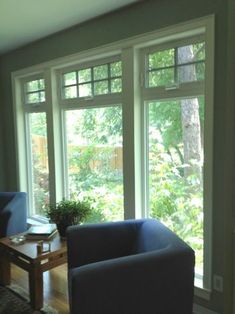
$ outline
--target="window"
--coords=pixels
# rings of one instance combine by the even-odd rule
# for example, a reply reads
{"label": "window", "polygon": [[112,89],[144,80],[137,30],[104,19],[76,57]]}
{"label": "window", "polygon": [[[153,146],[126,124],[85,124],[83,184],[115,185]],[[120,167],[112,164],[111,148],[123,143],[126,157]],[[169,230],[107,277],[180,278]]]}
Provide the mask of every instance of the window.
{"label": "window", "polygon": [[121,42],[78,54],[14,73],[15,91],[15,105],[18,151],[19,188],[28,192],[29,197],[29,214],[31,218],[44,219],[44,207],[49,203],[55,203],[64,198],[77,198],[90,197],[94,206],[93,214],[88,222],[113,221],[131,218],[152,217],[159,219],[168,226],[193,247],[196,253],[196,276],[201,286],[210,289],[211,273],[211,227],[212,201],[213,77],[213,49],[212,22],[209,18],[195,23],[177,26],[172,29],[144,35],[127,42]]}
{"label": "window", "polygon": [[24,80],[21,88],[24,90],[24,101],[25,125],[25,129],[27,156],[28,163],[27,170],[27,188],[31,201],[31,216],[39,217],[44,215],[44,208],[49,202],[49,178],[48,155],[47,128],[47,118],[45,110],[45,79],[40,77]]}
{"label": "window", "polygon": [[29,104],[36,103],[40,103],[45,101],[45,84],[44,79],[39,79],[31,81],[30,81],[25,84],[25,103]]}
{"label": "window", "polygon": [[148,68],[147,69],[147,87],[167,86],[176,83],[181,83],[197,81],[204,79],[205,65],[205,42],[200,42],[194,44],[182,46],[165,50],[156,51],[148,54],[147,59]]}
{"label": "window", "polygon": [[65,99],[81,97],[89,97],[114,93],[120,93],[122,90],[122,74],[121,61],[117,61],[110,63],[104,64],[82,69],[66,73],[63,74],[63,79],[62,92]]}
{"label": "window", "polygon": [[[204,131],[207,127],[205,120],[205,102],[203,81],[205,77],[205,42],[201,41],[167,49],[151,48],[151,52],[144,50],[142,62],[145,66],[145,76],[146,80],[142,91],[145,111],[145,142],[146,162],[145,167],[147,216],[159,219],[189,244],[196,251],[196,273],[197,277],[203,278],[204,240],[204,186],[203,182],[204,174]],[[174,96],[171,95],[174,90]],[[186,86],[190,83],[190,87]]]}

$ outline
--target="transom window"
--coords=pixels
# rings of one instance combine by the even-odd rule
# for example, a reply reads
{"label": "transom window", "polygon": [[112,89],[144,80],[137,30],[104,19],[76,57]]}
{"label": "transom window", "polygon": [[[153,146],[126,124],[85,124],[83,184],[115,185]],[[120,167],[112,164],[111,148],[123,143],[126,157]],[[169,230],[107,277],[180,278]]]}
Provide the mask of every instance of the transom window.
{"label": "transom window", "polygon": [[43,79],[38,79],[30,81],[29,81],[25,83],[25,100],[26,104],[39,103],[44,102],[45,100],[45,80]]}
{"label": "transom window", "polygon": [[120,93],[122,90],[122,68],[121,61],[117,61],[104,64],[86,68],[81,69],[77,71],[68,72],[63,74],[62,85],[62,95],[64,99],[76,98],[85,97],[91,97],[101,95],[116,93]]}
{"label": "transom window", "polygon": [[205,64],[205,43],[203,42],[193,44],[184,46],[182,46],[165,50],[155,51],[147,55],[147,81],[146,87],[150,87],[169,86],[175,84],[188,82],[199,81],[204,79]]}

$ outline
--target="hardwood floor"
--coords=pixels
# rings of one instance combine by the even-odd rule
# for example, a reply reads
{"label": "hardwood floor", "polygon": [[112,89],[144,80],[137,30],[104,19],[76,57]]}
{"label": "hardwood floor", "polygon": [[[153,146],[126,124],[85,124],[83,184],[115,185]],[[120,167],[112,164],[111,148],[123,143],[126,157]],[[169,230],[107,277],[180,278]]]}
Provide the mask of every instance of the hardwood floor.
{"label": "hardwood floor", "polygon": [[[44,289],[44,302],[57,310],[59,314],[69,314],[68,298],[67,287],[67,264],[64,264],[44,273],[43,275]],[[18,285],[23,288],[28,292],[28,276],[27,272],[12,264],[11,269],[11,282]]]}

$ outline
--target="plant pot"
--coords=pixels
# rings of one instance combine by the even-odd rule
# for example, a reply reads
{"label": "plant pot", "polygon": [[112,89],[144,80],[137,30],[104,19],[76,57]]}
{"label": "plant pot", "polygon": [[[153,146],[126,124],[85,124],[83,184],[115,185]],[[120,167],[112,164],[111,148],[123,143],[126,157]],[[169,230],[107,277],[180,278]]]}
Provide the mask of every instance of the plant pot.
{"label": "plant pot", "polygon": [[66,237],[66,230],[69,225],[67,224],[61,223],[57,223],[57,229],[61,238],[65,239]]}

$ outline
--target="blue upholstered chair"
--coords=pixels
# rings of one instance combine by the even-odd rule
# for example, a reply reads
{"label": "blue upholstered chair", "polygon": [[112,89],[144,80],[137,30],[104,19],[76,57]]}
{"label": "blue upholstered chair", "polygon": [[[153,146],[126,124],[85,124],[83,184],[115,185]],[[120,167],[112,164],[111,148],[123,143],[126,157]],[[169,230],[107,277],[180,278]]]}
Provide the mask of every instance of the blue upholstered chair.
{"label": "blue upholstered chair", "polygon": [[194,268],[195,258],[193,250],[160,222],[152,219],[143,219],[141,220],[128,220],[120,222],[74,226],[67,228],[68,260],[68,281],[70,306],[71,314],[192,314],[194,278]]}
{"label": "blue upholstered chair", "polygon": [[0,192],[0,238],[3,237],[9,236],[26,231],[27,229],[27,205],[26,196],[27,196],[25,192]]}

